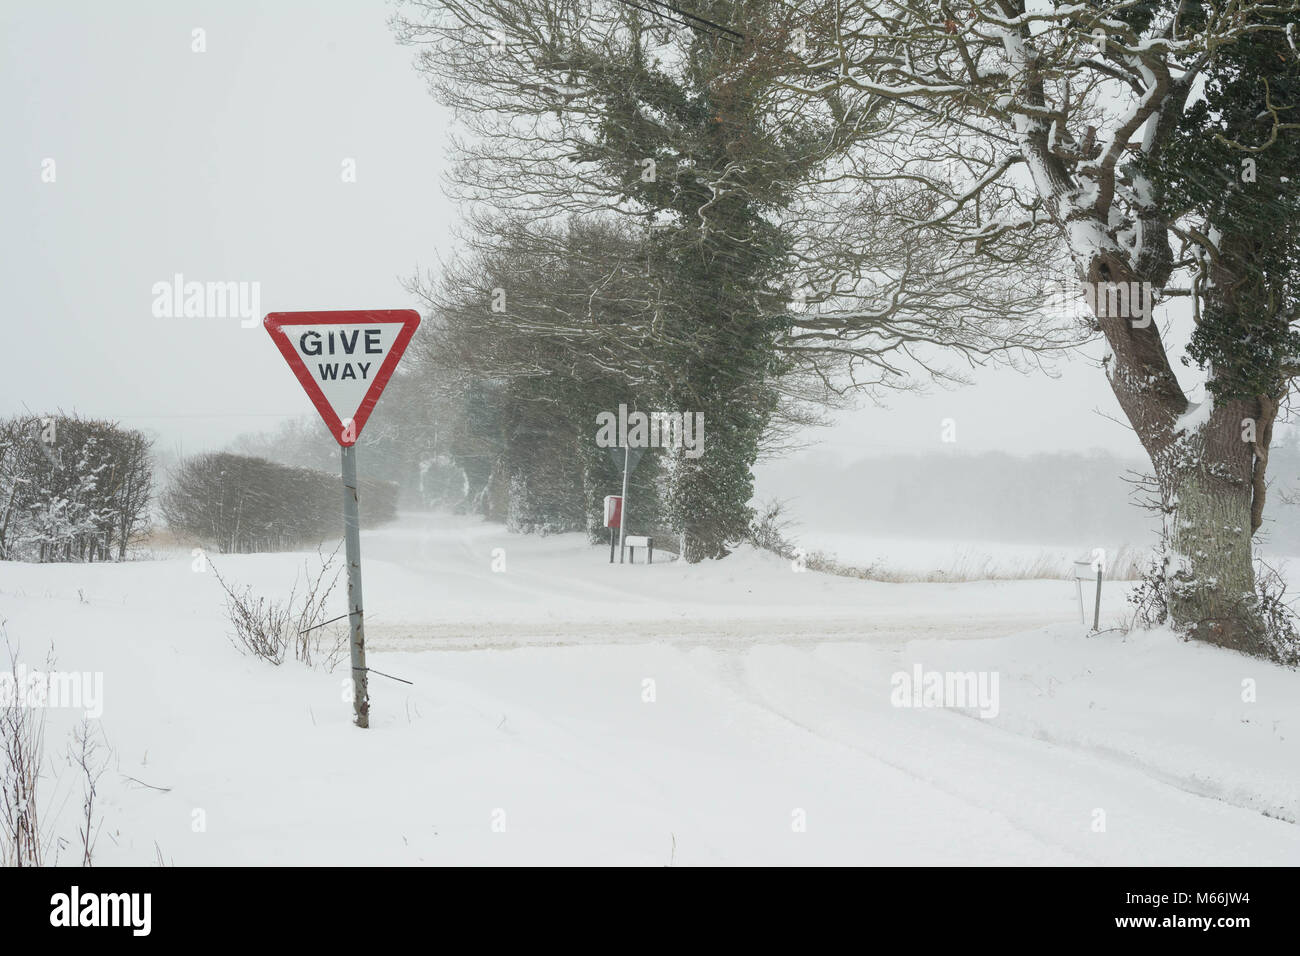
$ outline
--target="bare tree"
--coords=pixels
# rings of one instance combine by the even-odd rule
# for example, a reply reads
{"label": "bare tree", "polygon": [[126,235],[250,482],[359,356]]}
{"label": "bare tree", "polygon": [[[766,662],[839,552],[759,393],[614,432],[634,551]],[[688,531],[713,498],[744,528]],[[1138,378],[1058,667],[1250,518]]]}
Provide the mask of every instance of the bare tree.
{"label": "bare tree", "polygon": [[40,454],[32,437],[39,426],[38,420],[28,415],[0,420],[0,559],[9,559],[16,556],[15,538],[21,533],[24,523],[22,514],[23,494],[31,480],[34,466],[33,456]]}
{"label": "bare tree", "polygon": [[[700,17],[667,15],[669,7],[597,0],[410,0],[394,22],[400,39],[420,47],[418,62],[436,95],[452,108],[463,130],[451,188],[468,205],[499,209],[528,227],[573,215],[609,218],[642,229],[646,282],[636,298],[662,356],[652,369],[675,408],[706,410],[719,425],[705,459],[672,463],[669,498],[689,558],[718,556],[747,529],[753,465],[765,431],[782,410],[808,415],[808,398],[826,401],[850,389],[875,393],[957,374],[944,365],[955,353],[968,362],[1013,361],[1029,350],[1063,348],[1078,341],[1077,330],[1058,334],[1037,308],[1042,259],[1027,242],[1002,241],[1003,265],[993,269],[953,241],[940,250],[894,228],[908,212],[901,207],[880,218],[900,198],[884,187],[845,208],[835,194],[862,182],[855,155],[887,126],[892,106],[886,98],[847,98],[831,87],[810,107],[783,87],[797,15],[779,2],[718,2],[700,8],[706,17],[741,15],[763,42],[729,27],[713,30]],[[616,366],[634,365],[641,355],[619,355]]]}
{"label": "bare tree", "polygon": [[[1108,345],[1103,367],[1121,407],[1152,460],[1167,515],[1168,564],[1164,592],[1176,623],[1205,640],[1258,653],[1272,653],[1255,617],[1251,538],[1261,519],[1271,427],[1297,367],[1290,324],[1296,319],[1295,153],[1297,96],[1295,0],[1212,5],[1186,0],[1135,4],[1126,0],[1031,4],[1021,0],[975,0],[958,4],[904,0],[839,0],[797,6],[808,39],[805,54],[789,65],[784,88],[811,109],[840,96],[847,115],[892,103],[888,126],[844,174],[871,194],[885,181],[918,198],[912,228],[970,251],[958,261],[997,270],[1026,247],[1040,249],[1044,261],[1064,261],[1093,328]],[[1191,297],[1198,323],[1189,354],[1206,369],[1208,395],[1202,403],[1191,403],[1171,365],[1168,344],[1152,309],[1176,296]],[[1194,104],[1202,84],[1212,109]]]}

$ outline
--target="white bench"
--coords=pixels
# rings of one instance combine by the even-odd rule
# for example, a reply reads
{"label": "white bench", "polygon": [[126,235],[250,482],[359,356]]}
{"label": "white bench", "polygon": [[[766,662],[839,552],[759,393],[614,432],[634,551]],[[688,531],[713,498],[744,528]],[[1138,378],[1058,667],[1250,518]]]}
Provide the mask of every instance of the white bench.
{"label": "white bench", "polygon": [[629,563],[634,563],[635,559],[635,548],[640,547],[647,549],[647,563],[653,563],[654,543],[653,537],[649,536],[637,536],[629,535],[624,539],[624,543],[629,550]]}

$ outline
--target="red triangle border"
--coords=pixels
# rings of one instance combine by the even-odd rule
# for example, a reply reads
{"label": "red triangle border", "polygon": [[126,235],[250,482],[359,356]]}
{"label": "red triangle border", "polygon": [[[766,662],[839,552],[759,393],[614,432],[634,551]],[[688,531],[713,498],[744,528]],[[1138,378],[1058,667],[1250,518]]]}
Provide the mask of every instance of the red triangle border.
{"label": "red triangle border", "polygon": [[[420,321],[419,313],[412,309],[388,310],[279,312],[266,314],[263,324],[337,442],[344,447],[355,445],[372,411],[398,364]],[[393,345],[384,359],[353,418],[354,433],[352,442],[343,441],[344,427],[300,355],[290,341],[285,327],[309,325],[365,325],[398,323],[402,326]]]}

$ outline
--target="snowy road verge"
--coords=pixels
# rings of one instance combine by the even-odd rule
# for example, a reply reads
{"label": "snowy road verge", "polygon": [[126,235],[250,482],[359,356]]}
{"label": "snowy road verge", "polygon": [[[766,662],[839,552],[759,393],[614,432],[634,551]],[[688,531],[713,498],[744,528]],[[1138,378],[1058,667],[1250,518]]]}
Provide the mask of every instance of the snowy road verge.
{"label": "snowy road verge", "polygon": [[[368,733],[350,727],[343,668],[331,673],[243,658],[229,643],[220,590],[211,574],[193,571],[190,556],[121,565],[0,566],[0,621],[29,666],[41,663],[51,643],[60,669],[104,674],[103,729],[114,754],[99,795],[106,822],[96,855],[99,863],[590,863],[1299,864],[1300,674],[1156,633],[1085,638],[1068,581],[890,585],[793,572],[788,563],[750,551],[708,566],[611,567],[575,537],[526,539],[459,519],[409,515],[401,526],[368,533],[363,540],[373,667],[415,684],[372,678],[374,726]],[[997,716],[981,720],[971,708],[895,707],[894,682],[918,666],[928,670],[997,674]],[[62,751],[80,713],[50,710],[43,800],[47,823],[74,848],[81,783]],[[268,594],[287,593],[304,555],[216,556],[223,575]],[[1107,594],[1106,617],[1122,611],[1122,589]],[[491,570],[496,548],[505,548],[506,572]]]}

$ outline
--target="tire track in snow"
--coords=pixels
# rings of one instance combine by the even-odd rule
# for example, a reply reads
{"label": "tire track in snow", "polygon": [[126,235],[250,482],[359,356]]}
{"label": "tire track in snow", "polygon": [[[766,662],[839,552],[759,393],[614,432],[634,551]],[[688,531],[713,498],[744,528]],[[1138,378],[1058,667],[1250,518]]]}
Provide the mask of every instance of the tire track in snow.
{"label": "tire track in snow", "polygon": [[[846,683],[842,672],[822,669],[815,674],[780,667],[780,681],[769,680],[765,691],[747,663],[730,669],[730,689],[740,701],[765,710],[820,739],[831,740],[1008,821],[1013,826],[1072,856],[1094,864],[1166,863],[1183,866],[1204,861],[1194,849],[1197,839],[1215,831],[1208,818],[1224,815],[1247,816],[1245,826],[1259,841],[1238,847],[1240,865],[1259,865],[1260,856],[1292,866],[1300,859],[1300,837],[1289,824],[1213,795],[1196,792],[1135,762],[1126,764],[1101,758],[1079,748],[1065,747],[1049,739],[1002,730],[961,712],[903,710],[872,703],[865,689]],[[1073,801],[1106,809],[1110,824],[1125,823],[1125,843],[1102,842],[1109,834],[1090,834],[1081,815],[1078,833],[1106,851],[1060,842],[1061,827],[1054,817],[1063,810],[1061,794]],[[862,718],[858,725],[880,731],[869,738],[875,745],[812,716],[794,715],[796,707],[815,708],[827,698],[828,689],[850,698],[830,715],[830,723],[856,706]],[[948,780],[960,774],[966,783],[959,789]],[[719,669],[719,680],[727,679],[728,669]],[[797,672],[802,681],[792,684],[790,678]],[[1118,860],[1111,851],[1118,849],[1125,855]],[[773,700],[779,690],[785,700]],[[984,795],[972,795],[972,785]],[[881,667],[894,666],[882,658]]]}

